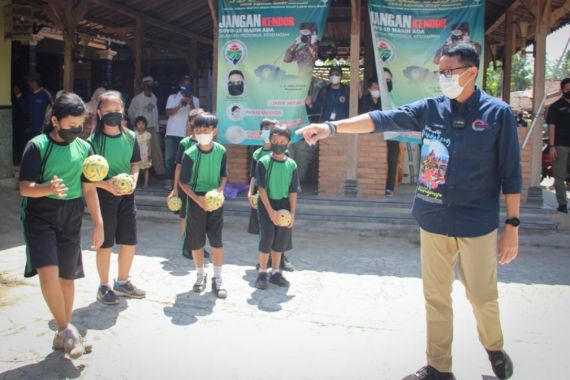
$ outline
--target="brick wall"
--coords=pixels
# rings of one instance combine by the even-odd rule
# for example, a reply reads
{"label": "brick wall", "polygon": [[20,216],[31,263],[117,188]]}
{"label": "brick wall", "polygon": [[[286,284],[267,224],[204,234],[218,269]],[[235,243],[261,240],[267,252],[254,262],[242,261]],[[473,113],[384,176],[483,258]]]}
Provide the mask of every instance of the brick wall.
{"label": "brick wall", "polygon": [[345,176],[345,150],[347,135],[339,135],[333,138],[324,140],[319,143],[319,170],[318,191],[319,195],[331,197],[343,196]]}
{"label": "brick wall", "polygon": [[248,155],[248,147],[240,145],[226,145],[227,153],[227,165],[229,174],[228,183],[248,183],[248,164],[249,160]]}
{"label": "brick wall", "polygon": [[358,163],[358,198],[367,198],[382,199],[385,195],[385,189],[387,174],[387,145],[382,134],[372,134],[368,135],[359,135]]}
{"label": "brick wall", "polygon": [[[387,169],[387,147],[382,134],[373,134],[369,135],[358,135],[358,160],[357,169],[358,197],[380,199],[384,198]],[[337,197],[344,197],[344,183],[346,178],[345,171],[346,135],[339,135],[334,138],[321,141],[319,151],[319,178],[318,191],[320,196]]]}

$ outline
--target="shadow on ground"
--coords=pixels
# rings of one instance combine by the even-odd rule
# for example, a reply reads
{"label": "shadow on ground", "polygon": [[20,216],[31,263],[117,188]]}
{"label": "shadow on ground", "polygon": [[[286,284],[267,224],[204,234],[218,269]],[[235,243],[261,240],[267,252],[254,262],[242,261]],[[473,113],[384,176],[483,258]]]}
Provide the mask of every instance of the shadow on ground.
{"label": "shadow on ground", "polygon": [[45,380],[76,379],[81,377],[85,368],[84,365],[75,366],[73,362],[65,356],[63,352],[59,351],[54,351],[48,355],[42,360],[36,363],[25,365],[21,367],[10,370],[0,374],[0,380],[40,379]]}

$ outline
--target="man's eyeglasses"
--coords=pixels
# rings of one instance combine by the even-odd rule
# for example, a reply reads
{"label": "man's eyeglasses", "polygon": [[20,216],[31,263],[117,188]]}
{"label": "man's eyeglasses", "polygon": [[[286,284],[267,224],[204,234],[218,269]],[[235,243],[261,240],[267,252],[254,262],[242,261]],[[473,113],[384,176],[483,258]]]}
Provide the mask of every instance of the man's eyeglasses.
{"label": "man's eyeglasses", "polygon": [[452,68],[454,69],[438,70],[434,71],[434,74],[437,75],[442,75],[446,77],[447,78],[451,78],[453,74],[454,71],[467,68],[474,67],[472,66],[461,66],[463,67]]}

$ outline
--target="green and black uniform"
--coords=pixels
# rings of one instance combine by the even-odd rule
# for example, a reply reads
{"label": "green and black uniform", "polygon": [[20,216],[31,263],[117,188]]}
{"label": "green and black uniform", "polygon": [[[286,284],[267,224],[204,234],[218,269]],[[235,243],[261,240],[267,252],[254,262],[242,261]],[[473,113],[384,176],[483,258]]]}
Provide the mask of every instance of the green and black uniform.
{"label": "green and black uniform", "polygon": [[[265,149],[261,147],[254,151],[252,155],[249,173],[251,179],[256,177],[256,170],[258,161],[263,157],[271,154],[271,149]],[[256,209],[251,208],[249,221],[248,228],[248,233],[259,235],[259,223],[257,211]],[[257,192],[257,186],[254,182],[254,186],[252,195],[255,195]]]}
{"label": "green and black uniform", "polygon": [[[226,149],[215,141],[211,150],[205,152],[196,144],[184,152],[180,177],[180,183],[186,183],[198,195],[203,196],[209,191],[219,188],[222,178],[227,177],[226,157]],[[223,207],[211,212],[206,212],[188,196],[186,227],[184,243],[184,249],[189,251],[203,248],[205,244],[206,234],[212,248],[222,248]]]}
{"label": "green and black uniform", "polygon": [[[134,194],[116,196],[101,188],[97,188],[104,227],[105,238],[101,248],[111,248],[116,243],[122,245],[137,245],[136,220],[136,210]],[[109,171],[106,180],[122,173],[131,174],[131,164],[141,161],[139,146],[134,132],[121,128],[121,133],[114,136],[107,135],[102,132],[89,136],[88,141],[92,147],[95,154],[105,157],[109,165]]]}
{"label": "green and black uniform", "polygon": [[[271,206],[275,210],[286,209],[291,210],[289,199],[289,193],[298,193],[300,190],[300,184],[298,175],[296,162],[292,159],[287,157],[282,161],[275,160],[272,156],[265,156],[259,160],[256,171],[256,182],[258,187],[266,190]],[[271,220],[263,203],[260,198],[258,205],[258,215],[260,227],[260,234],[259,251],[265,253],[270,253],[271,251],[282,252],[292,249],[292,229],[285,227],[281,227],[275,226]]]}
{"label": "green and black uniform", "polygon": [[41,134],[29,141],[24,151],[22,159],[19,180],[34,182],[38,184],[48,184],[55,175],[62,180],[69,190],[64,198],[60,198],[55,195],[37,198],[24,197],[22,202],[21,219],[26,243],[27,261],[24,277],[31,277],[37,274],[37,268],[48,266],[59,266],[59,277],[71,280],[84,277],[80,241],[82,219],[84,208],[82,197],[82,181],[88,182],[82,175],[82,167],[84,159],[92,153],[88,142],[78,138],[69,144],[54,141],[48,134]]}
{"label": "green and black uniform", "polygon": [[[197,141],[189,137],[184,137],[181,141],[178,148],[175,160],[175,165],[182,165],[182,161],[184,154],[184,152],[197,143]],[[187,199],[187,195],[180,189],[177,190],[182,201],[182,207],[178,213],[180,218],[183,219],[186,217]]]}

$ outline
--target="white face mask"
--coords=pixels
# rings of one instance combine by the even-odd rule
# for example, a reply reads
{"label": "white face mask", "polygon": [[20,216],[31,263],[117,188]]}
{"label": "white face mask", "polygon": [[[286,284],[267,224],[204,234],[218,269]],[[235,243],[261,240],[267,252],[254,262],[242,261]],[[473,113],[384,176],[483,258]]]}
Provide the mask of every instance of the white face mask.
{"label": "white face mask", "polygon": [[332,84],[339,84],[341,80],[340,76],[335,75],[331,75],[329,79]]}
{"label": "white face mask", "polygon": [[371,96],[375,98],[379,98],[380,96],[380,90],[373,90],[371,91],[370,92]]}
{"label": "white face mask", "polygon": [[264,142],[266,144],[270,142],[270,130],[262,130],[261,133],[261,138]]}
{"label": "white face mask", "polygon": [[213,132],[209,133],[203,134],[198,134],[195,136],[198,143],[198,144],[203,145],[207,145],[211,143],[213,139]]}
{"label": "white face mask", "polygon": [[454,74],[449,78],[444,75],[440,74],[439,79],[439,85],[441,90],[443,94],[451,99],[457,98],[463,91],[464,87],[459,84],[460,75]]}

